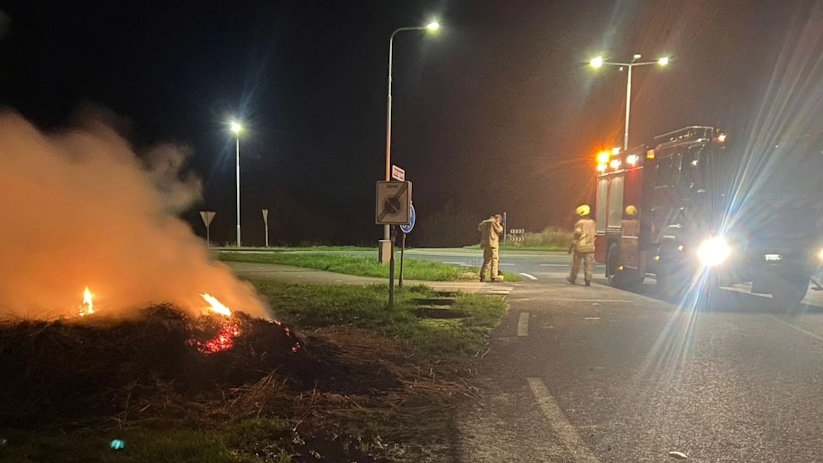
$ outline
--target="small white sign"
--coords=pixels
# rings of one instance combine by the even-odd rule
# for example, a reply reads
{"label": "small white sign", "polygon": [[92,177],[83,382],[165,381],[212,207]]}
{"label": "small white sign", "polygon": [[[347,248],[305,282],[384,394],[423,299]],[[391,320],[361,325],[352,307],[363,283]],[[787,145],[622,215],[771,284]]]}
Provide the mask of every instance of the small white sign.
{"label": "small white sign", "polygon": [[403,181],[405,181],[405,170],[395,165],[392,165],[391,175],[392,179],[402,182]]}

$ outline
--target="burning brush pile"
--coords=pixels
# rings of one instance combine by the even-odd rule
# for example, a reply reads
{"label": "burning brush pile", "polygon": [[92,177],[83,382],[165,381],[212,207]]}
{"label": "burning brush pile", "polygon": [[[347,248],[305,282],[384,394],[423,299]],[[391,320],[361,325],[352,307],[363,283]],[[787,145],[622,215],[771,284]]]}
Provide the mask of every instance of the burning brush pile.
{"label": "burning brush pile", "polygon": [[206,399],[225,390],[255,383],[275,371],[281,371],[283,378],[292,378],[296,387],[311,379],[301,373],[302,363],[313,363],[303,355],[301,343],[291,329],[277,322],[271,322],[231,311],[212,296],[202,295],[211,304],[209,313],[193,318],[170,305],[159,305],[143,310],[137,318],[130,320],[108,319],[104,313],[95,311],[87,289],[83,309],[78,317],[47,321],[20,321],[0,325],[0,420],[0,426],[18,427],[37,427],[70,423],[79,424],[117,415],[142,401],[145,415],[167,414],[168,410],[150,410],[152,400],[169,393]]}

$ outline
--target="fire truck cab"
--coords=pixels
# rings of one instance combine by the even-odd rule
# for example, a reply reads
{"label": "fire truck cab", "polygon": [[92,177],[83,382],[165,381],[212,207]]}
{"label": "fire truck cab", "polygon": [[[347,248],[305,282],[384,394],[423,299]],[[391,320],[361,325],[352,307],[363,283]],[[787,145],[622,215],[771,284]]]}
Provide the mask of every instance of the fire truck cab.
{"label": "fire truck cab", "polygon": [[[613,287],[628,288],[641,284],[646,276],[653,276],[664,293],[678,292],[697,281],[707,282],[705,275],[710,273],[715,285],[748,281],[754,282],[752,292],[771,294],[778,303],[788,307],[798,305],[805,295],[812,275],[823,261],[823,249],[819,250],[820,225],[800,223],[798,217],[817,219],[814,211],[807,209],[790,219],[763,221],[763,216],[776,216],[778,208],[765,214],[762,209],[773,203],[763,197],[749,199],[757,204],[762,204],[758,224],[737,218],[733,221],[750,225],[729,232],[730,194],[740,160],[729,152],[726,133],[714,127],[693,126],[656,136],[651,146],[643,145],[624,151],[602,152],[598,154],[595,211],[597,228],[595,260],[606,266],[606,276]],[[801,238],[790,238],[787,234],[789,228],[798,228]],[[814,198],[816,194],[803,191],[802,196]],[[821,203],[822,194],[816,196],[816,202]],[[772,233],[763,233],[764,227]]]}

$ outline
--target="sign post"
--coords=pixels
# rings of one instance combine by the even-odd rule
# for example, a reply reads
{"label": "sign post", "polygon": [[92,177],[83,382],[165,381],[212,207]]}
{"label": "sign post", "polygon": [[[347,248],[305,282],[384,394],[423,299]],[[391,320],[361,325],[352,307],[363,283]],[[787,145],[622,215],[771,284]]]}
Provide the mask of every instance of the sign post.
{"label": "sign post", "polygon": [[411,218],[412,183],[407,181],[378,181],[376,185],[376,225],[389,225],[390,229],[389,290],[389,309],[394,306],[394,286],[395,264],[394,249],[396,232],[395,225],[409,225]]}
{"label": "sign post", "polygon": [[268,248],[269,246],[269,242],[268,221],[268,209],[262,209],[262,213],[264,222],[265,232],[265,247]]}
{"label": "sign post", "polygon": [[411,232],[416,222],[416,214],[413,204],[410,208],[410,220],[409,224],[400,226],[401,232],[402,230],[401,245],[400,270],[398,286],[403,288],[404,262],[404,257],[406,238],[407,234]]}
{"label": "sign post", "polygon": [[210,225],[216,214],[216,212],[212,211],[200,211],[200,215],[206,228],[207,232],[207,247],[210,247]]}

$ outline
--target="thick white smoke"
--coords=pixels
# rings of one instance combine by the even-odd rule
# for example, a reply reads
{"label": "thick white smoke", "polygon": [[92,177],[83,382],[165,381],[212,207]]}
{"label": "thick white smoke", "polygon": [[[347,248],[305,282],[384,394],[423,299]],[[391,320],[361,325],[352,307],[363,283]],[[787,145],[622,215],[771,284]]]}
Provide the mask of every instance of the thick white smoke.
{"label": "thick white smoke", "polygon": [[101,120],[86,117],[80,126],[51,134],[42,133],[16,113],[5,111],[0,114],[0,320],[18,318],[51,318],[77,315],[86,285],[94,292],[96,312],[126,317],[153,303],[170,302],[193,314],[200,314],[207,305],[198,294],[209,293],[231,308],[262,317],[267,317],[265,305],[251,286],[236,279],[225,265],[210,259],[205,243],[195,236],[187,224],[174,215],[199,197],[199,179],[181,172],[188,152],[169,145],[162,145],[150,151],[142,162],[126,141]]}

